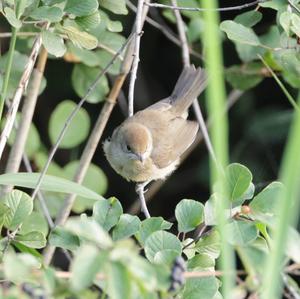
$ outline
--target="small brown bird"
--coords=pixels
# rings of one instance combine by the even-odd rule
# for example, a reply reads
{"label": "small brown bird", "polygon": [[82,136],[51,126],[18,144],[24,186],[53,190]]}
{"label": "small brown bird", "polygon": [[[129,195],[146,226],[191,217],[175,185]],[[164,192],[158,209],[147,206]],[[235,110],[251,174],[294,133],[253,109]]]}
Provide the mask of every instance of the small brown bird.
{"label": "small brown bird", "polygon": [[191,66],[183,70],[170,97],[164,99],[156,103],[126,119],[121,125],[114,130],[111,140],[106,140],[103,147],[106,157],[113,169],[127,180],[139,183],[148,183],[153,180],[164,179],[174,171],[179,163],[180,157],[189,147],[193,142],[195,138],[199,127],[196,122],[187,120],[188,110],[194,99],[196,99],[206,86],[206,76],[202,69]]}

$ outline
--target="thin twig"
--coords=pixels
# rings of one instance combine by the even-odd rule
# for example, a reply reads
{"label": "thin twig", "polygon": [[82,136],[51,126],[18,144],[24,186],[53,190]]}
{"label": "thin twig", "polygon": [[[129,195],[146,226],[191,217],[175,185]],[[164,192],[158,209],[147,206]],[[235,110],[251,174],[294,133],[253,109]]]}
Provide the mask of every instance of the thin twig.
{"label": "thin twig", "polygon": [[[132,62],[132,40],[127,48],[127,49],[121,69],[120,73],[115,80],[114,84],[104,104],[100,113],[90,136],[82,154],[80,160],[79,164],[73,179],[74,182],[81,184],[83,181],[94,154],[101,138],[110,116],[113,109],[117,101],[118,95],[129,72]],[[76,198],[76,194],[69,194],[65,199],[62,207],[59,214],[56,219],[55,225],[64,225],[71,211],[73,205]],[[44,264],[49,265],[54,254],[55,250],[55,246],[48,246],[44,251]]]}
{"label": "thin twig", "polygon": [[26,88],[30,78],[33,68],[41,47],[42,43],[41,35],[39,34],[34,41],[30,56],[29,55],[28,61],[26,65],[18,86],[13,98],[12,103],[8,111],[6,118],[6,122],[3,130],[0,137],[0,159],[1,159],[4,148],[7,142],[9,136],[13,127],[13,123],[14,123],[21,98]]}
{"label": "thin twig", "polygon": [[[145,195],[146,202],[150,201],[166,182],[168,178],[165,180],[158,180],[154,182],[150,185],[149,189]],[[201,132],[198,132],[197,136],[194,142],[181,157],[181,161],[179,165],[179,168],[187,158],[203,140],[203,136]],[[241,97],[243,94],[243,92],[238,90],[234,90],[229,94],[228,98],[226,110],[224,113],[230,109]],[[134,203],[129,207],[128,212],[128,213],[133,214],[137,214],[140,210],[140,203],[138,199],[136,199]],[[208,119],[206,126],[209,128],[213,122],[214,121],[213,117],[212,119]]]}
{"label": "thin twig", "polygon": [[[10,151],[5,171],[7,173],[14,173],[18,172],[20,166],[28,135],[34,112],[44,71],[48,55],[47,51],[42,47],[38,60],[36,68],[33,70],[32,79],[29,85],[22,109],[20,122],[19,123],[14,142]],[[4,194],[12,190],[12,186],[7,185],[2,189]]]}
{"label": "thin twig", "polygon": [[[211,142],[205,122],[199,103],[197,99],[195,99],[193,103],[193,109],[203,135],[203,137],[209,153],[216,166],[218,166],[218,164],[214,150]],[[174,10],[174,14],[176,18],[177,22],[177,26],[179,34],[180,39],[182,44],[182,58],[184,66],[186,67],[190,66],[190,59],[188,42],[186,34],[185,25],[185,24],[182,18],[180,11],[176,10]],[[177,7],[177,0],[171,0],[173,6]],[[207,84],[204,84],[203,88],[205,88]]]}
{"label": "thin twig", "polygon": [[[203,11],[208,11],[208,9],[201,8],[195,7],[179,7],[175,5],[168,5],[157,3],[153,3],[145,2],[145,6],[146,5],[150,7],[153,7],[165,9],[179,10],[192,11],[202,12]],[[257,0],[252,2],[241,5],[228,7],[214,9],[213,11],[227,11],[240,10],[254,6],[266,2],[271,1],[269,0]]]}
{"label": "thin twig", "polygon": [[288,0],[289,5],[296,11],[299,13],[300,13],[300,9],[290,0]]}
{"label": "thin twig", "polygon": [[[21,36],[28,37],[35,36],[39,33],[37,32],[17,32],[17,36]],[[0,33],[0,39],[3,38],[9,38],[13,35],[12,34],[11,32],[2,32],[4,33]]]}
{"label": "thin twig", "polygon": [[146,218],[150,218],[151,217],[146,204],[145,195],[144,197],[145,192],[144,187],[145,189],[145,184],[136,184],[136,193],[138,194],[141,206],[141,210],[144,214]]}
{"label": "thin twig", "polygon": [[106,73],[113,64],[117,58],[123,51],[132,38],[132,36],[131,35],[109,62],[104,69],[102,69],[100,73],[99,73],[94,81],[88,89],[87,93],[85,95],[80,101],[68,117],[58,137],[49,154],[49,156],[45,165],[41,173],[37,182],[37,184],[33,192],[32,196],[34,199],[36,195],[39,190],[40,187],[43,179],[46,174],[52,160],[64,136],[72,121],[75,116],[87,99],[93,90],[94,90],[102,76],[106,74]]}
{"label": "thin twig", "polygon": [[134,28],[135,34],[134,38],[135,38],[134,56],[133,60],[129,86],[128,105],[128,116],[131,117],[134,113],[134,96],[135,82],[136,80],[139,61],[140,44],[142,32],[143,22],[142,18],[143,16],[143,10],[144,0],[138,0],[138,2],[136,16]]}

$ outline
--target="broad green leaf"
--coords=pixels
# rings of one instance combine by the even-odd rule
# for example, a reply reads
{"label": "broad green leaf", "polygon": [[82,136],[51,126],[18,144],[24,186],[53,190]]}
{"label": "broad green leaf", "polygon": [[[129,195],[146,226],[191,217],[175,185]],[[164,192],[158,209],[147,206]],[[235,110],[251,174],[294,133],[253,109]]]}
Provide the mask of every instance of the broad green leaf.
{"label": "broad green leaf", "polygon": [[226,80],[235,88],[241,90],[246,90],[254,87],[261,82],[264,78],[263,74],[261,73],[262,67],[261,63],[259,63],[253,62],[255,63],[251,63],[243,65],[234,65],[226,69],[225,73],[226,75]]}
{"label": "broad green leaf", "polygon": [[227,236],[227,240],[230,244],[238,246],[245,246],[254,241],[258,236],[258,231],[254,223],[249,222],[245,221],[235,220],[230,223],[225,225],[228,233]]}
{"label": "broad green leaf", "polygon": [[68,36],[68,37],[74,45],[80,48],[84,48],[90,50],[91,50],[97,47],[98,43],[98,41],[96,37],[86,32],[78,30],[76,27],[70,26],[62,26],[64,27],[59,27],[60,31]]}
{"label": "broad green leaf", "polygon": [[44,234],[42,232],[38,231],[33,231],[23,235],[18,235],[15,237],[15,241],[20,243],[31,248],[42,248],[46,246],[46,238]]}
{"label": "broad green leaf", "polygon": [[80,238],[86,240],[90,242],[93,242],[101,248],[106,249],[106,248],[110,248],[112,245],[112,241],[110,237],[106,231],[95,221],[91,219],[87,219],[75,217],[71,218],[69,218],[65,226],[66,229]]}
{"label": "broad green leaf", "polygon": [[126,7],[126,1],[124,0],[101,0],[100,2],[100,6],[101,6],[112,12],[116,14],[121,14],[125,15],[129,12],[128,11]]}
{"label": "broad green leaf", "polygon": [[42,41],[44,46],[48,52],[56,57],[60,57],[64,55],[66,51],[66,48],[64,44],[63,38],[56,34],[50,31],[42,31]]}
{"label": "broad green leaf", "polygon": [[108,293],[111,299],[131,299],[131,281],[129,273],[125,266],[119,262],[113,262],[109,264],[108,271],[107,270],[108,278]]}
{"label": "broad green leaf", "polygon": [[60,247],[69,250],[75,250],[79,247],[80,243],[78,236],[76,236],[63,228],[58,226],[59,227],[55,227],[55,229],[51,231],[51,233],[49,237],[49,244],[56,247]]}
{"label": "broad green leaf", "polygon": [[219,233],[215,230],[208,235],[201,238],[196,244],[194,248],[195,248],[197,252],[201,255],[204,254],[209,256],[213,259],[217,259],[219,257],[221,248],[220,238]]}
{"label": "broad green leaf", "polygon": [[40,268],[40,264],[36,258],[30,254],[22,253],[17,254],[13,251],[9,251],[4,255],[3,262],[3,267],[5,278],[12,282],[19,284],[20,283],[28,282],[32,282],[32,278],[31,273],[39,268]]}
{"label": "broad green leaf", "polygon": [[178,231],[181,232],[188,232],[194,230],[199,224],[203,222],[204,218],[204,208],[203,204],[194,200],[186,199],[182,199],[177,205],[175,211],[175,216],[177,220],[178,224]]}
{"label": "broad green leaf", "polygon": [[298,36],[300,36],[300,17],[296,14],[292,14],[291,18],[292,24],[291,30]]}
{"label": "broad green leaf", "polygon": [[246,27],[252,27],[261,21],[262,17],[262,13],[258,11],[254,10],[253,10],[246,12],[239,15],[234,18],[234,21]]}
{"label": "broad green leaf", "polygon": [[[105,50],[97,50],[97,54],[100,67],[103,69],[107,66],[112,59],[114,55]],[[122,61],[118,59],[113,65],[109,68],[108,73],[114,75],[118,75],[120,72],[121,62]]]}
{"label": "broad green leaf", "polygon": [[114,241],[127,238],[133,235],[139,230],[140,222],[139,218],[137,216],[133,216],[128,214],[122,214],[120,217],[119,221],[113,230],[112,235]]}
{"label": "broad green leaf", "polygon": [[[72,84],[74,89],[78,96],[83,97],[86,93],[88,89],[95,80],[99,72],[99,68],[90,68],[82,64],[78,64],[74,66],[72,74]],[[88,96],[87,101],[91,103],[97,103],[104,100],[106,95],[109,90],[108,82],[106,76],[102,76],[99,81],[96,87],[90,95]]]}
{"label": "broad green leaf", "polygon": [[17,18],[14,10],[13,10],[9,7],[5,7],[4,10],[5,16],[7,20],[10,24],[11,25],[16,28],[20,28],[22,26],[22,22],[18,19]]}
{"label": "broad green leaf", "polygon": [[89,15],[81,17],[77,17],[75,20],[75,21],[79,27],[80,26],[83,30],[89,30],[99,25],[101,21],[101,19],[99,11],[97,11]]}
{"label": "broad green leaf", "polygon": [[[104,195],[107,190],[108,182],[105,174],[102,169],[95,165],[91,163],[88,168],[83,181],[82,185],[97,193],[97,194]],[[96,200],[88,200],[82,197],[77,197],[73,206],[72,210],[77,213],[81,213],[87,209],[92,209],[92,208]],[[65,174],[67,174],[69,179],[73,179],[74,176],[79,166],[79,161],[73,161],[69,163],[64,167]]]}
{"label": "broad green leaf", "polygon": [[75,257],[71,265],[71,272],[72,274],[70,284],[71,282],[71,288],[75,291],[79,291],[90,286],[101,268],[103,263],[104,262],[99,250],[95,245],[85,244],[76,252]]}
{"label": "broad green leaf", "polygon": [[288,36],[290,33],[291,26],[292,20],[292,13],[287,11],[286,11],[282,13],[281,12],[279,19],[280,24]]}
{"label": "broad green leaf", "polygon": [[197,254],[192,258],[188,260],[187,265],[187,269],[191,271],[214,271],[215,263],[215,259],[210,256],[206,254]]}
{"label": "broad green leaf", "polygon": [[42,0],[42,1],[45,5],[49,6],[60,3],[64,2],[66,0]]}
{"label": "broad green leaf", "polygon": [[171,228],[172,224],[171,222],[166,221],[161,217],[152,217],[147,219],[146,219],[141,222],[139,230],[136,236],[139,241],[143,246],[144,244],[147,239],[153,232],[161,230],[166,230]]}
{"label": "broad green leaf", "polygon": [[[68,193],[76,194],[80,196],[97,200],[104,198],[91,190],[81,185],[65,179],[64,178],[56,177],[49,175],[45,175],[40,187],[40,190],[51,191],[55,192]],[[29,188],[34,189],[36,186],[40,176],[40,173],[11,173],[0,175],[0,185],[13,185],[21,187]]]}
{"label": "broad green leaf", "polygon": [[63,14],[62,10],[58,7],[52,7],[43,6],[36,8],[32,13],[31,11],[30,17],[36,20],[43,20],[56,23],[56,22],[60,22],[62,20]]}
{"label": "broad green leaf", "polygon": [[183,293],[183,298],[186,299],[210,299],[214,297],[218,290],[219,286],[219,284],[216,278],[217,277],[205,277],[201,278],[192,278],[188,279],[185,285]]}
{"label": "broad green leaf", "polygon": [[119,219],[123,212],[122,206],[121,205],[119,201],[115,197],[111,197],[110,199],[97,201],[94,205],[93,210],[93,219],[99,223],[104,229],[108,231],[118,223]]}
{"label": "broad green leaf", "polygon": [[101,18],[101,22],[105,23],[105,27],[108,28],[106,29],[112,32],[121,32],[123,29],[122,23],[119,21],[115,21],[111,20],[107,14],[103,11],[100,11]]}
{"label": "broad green leaf", "polygon": [[288,237],[286,249],[286,255],[296,263],[300,264],[300,236],[299,232],[295,229],[291,227],[289,227],[288,232]]}
{"label": "broad green leaf", "polygon": [[84,0],[86,1],[78,0],[67,0],[66,3],[64,10],[66,12],[73,15],[81,17],[82,16],[86,16],[91,14],[97,11],[98,5],[98,1],[96,0]]}
{"label": "broad green leaf", "polygon": [[13,245],[18,251],[22,253],[26,253],[31,255],[35,257],[40,261],[42,261],[43,257],[42,255],[37,249],[31,248],[25,245],[18,242],[14,242],[13,240]]}
{"label": "broad green leaf", "polygon": [[262,7],[270,8],[275,10],[279,10],[284,9],[286,10],[287,4],[287,2],[280,0],[270,0],[272,1],[268,1],[260,3],[259,5]]}
{"label": "broad green leaf", "polygon": [[228,184],[228,188],[229,200],[234,201],[238,199],[246,192],[250,185],[252,180],[252,175],[248,168],[242,165],[237,163],[233,163],[228,166],[226,170],[227,180]]}
{"label": "broad green leaf", "polygon": [[0,202],[0,232],[2,229],[2,225],[3,227],[6,218],[6,214],[9,214],[10,212],[10,207],[2,202]]}
{"label": "broad green leaf", "polygon": [[25,219],[25,220],[22,224],[22,226],[20,230],[19,229],[19,234],[21,234],[23,235],[33,231],[38,231],[44,234],[45,235],[47,235],[48,231],[48,224],[45,218],[41,213],[34,211]]}
{"label": "broad green leaf", "polygon": [[234,41],[247,44],[254,46],[259,46],[260,44],[259,38],[256,35],[253,30],[233,21],[223,21],[220,26],[220,29],[224,31],[227,34],[228,38]]}
{"label": "broad green leaf", "polygon": [[[76,146],[83,142],[87,136],[90,128],[90,119],[88,113],[82,107],[76,114],[73,119],[65,134],[63,139],[59,145],[60,148],[71,148]],[[73,112],[77,105],[73,102],[69,100],[65,100],[56,106],[55,110],[52,112],[49,124],[49,134],[52,144],[56,142],[61,131],[69,116]]]}
{"label": "broad green leaf", "polygon": [[238,198],[233,202],[232,207],[236,207],[242,205],[245,201],[253,198],[255,190],[255,185],[252,183],[251,182],[248,188],[243,194],[242,196]]}
{"label": "broad green leaf", "polygon": [[[33,200],[30,196],[23,192],[18,190],[14,190],[10,192],[10,193],[6,195],[4,199],[4,203],[9,207],[9,211],[5,214],[5,219],[4,223],[7,228],[11,230],[15,230],[31,213],[33,209]],[[4,175],[0,176],[1,177]]]}
{"label": "broad green leaf", "polygon": [[145,247],[145,253],[150,262],[166,261],[167,263],[171,263],[176,257],[181,255],[182,247],[181,243],[178,238],[174,235],[168,232],[164,231],[156,231],[149,236],[146,240]]}
{"label": "broad green leaf", "polygon": [[99,26],[96,26],[98,27],[92,29],[91,32],[94,36],[96,36],[99,42],[103,45],[115,51],[118,51],[125,42],[125,37],[120,34],[115,32],[111,32],[106,30],[99,30]]}
{"label": "broad green leaf", "polygon": [[263,216],[274,215],[278,215],[277,206],[280,199],[280,195],[282,194],[284,186],[279,182],[273,182],[270,184],[254,197],[250,204],[251,212],[255,214],[259,214]]}

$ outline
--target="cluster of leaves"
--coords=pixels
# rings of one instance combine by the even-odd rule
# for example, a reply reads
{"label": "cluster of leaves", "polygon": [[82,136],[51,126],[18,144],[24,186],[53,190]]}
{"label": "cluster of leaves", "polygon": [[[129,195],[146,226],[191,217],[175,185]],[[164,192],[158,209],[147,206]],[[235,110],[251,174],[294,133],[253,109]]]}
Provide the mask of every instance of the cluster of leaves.
{"label": "cluster of leaves", "polygon": [[[175,210],[177,229],[169,222],[160,217],[154,217],[141,221],[138,217],[124,213],[120,202],[115,198],[99,199],[94,203],[92,215],[71,216],[64,227],[57,227],[48,234],[49,244],[71,252],[72,258],[67,275],[61,276],[59,272],[50,267],[43,267],[43,257],[36,249],[45,247],[48,230],[47,224],[40,214],[33,212],[32,198],[22,191],[13,190],[5,199],[1,206],[1,226],[10,232],[19,227],[16,235],[8,245],[9,234],[0,241],[2,252],[3,266],[1,278],[13,282],[15,286],[26,285],[23,289],[36,294],[52,295],[58,298],[69,296],[92,298],[100,292],[112,298],[168,298],[171,292],[179,298],[191,299],[196,298],[216,299],[221,297],[219,290],[221,281],[213,275],[220,252],[220,238],[217,227],[216,206],[216,199],[214,194],[203,204],[195,200],[185,199],[178,203]],[[246,282],[235,289],[236,294],[246,294],[247,290],[258,291],[263,273],[265,256],[269,253],[272,236],[272,228],[276,214],[276,208],[283,187],[281,183],[275,181],[254,196],[255,188],[252,182],[252,175],[248,168],[240,164],[230,164],[225,172],[228,190],[228,241],[235,249],[245,270]],[[176,259],[181,256],[185,258],[188,272],[211,273],[205,277],[188,278],[183,286],[171,291],[171,270]],[[293,261],[299,263],[300,235],[291,228],[289,243],[287,247],[285,262]],[[200,227],[207,227],[206,232],[198,237],[186,237]],[[291,277],[283,272],[283,278],[300,294]],[[13,295],[17,290],[12,286],[9,291]],[[65,189],[71,189],[66,184]],[[180,235],[175,235],[176,230]],[[85,194],[86,190],[80,190]]]}

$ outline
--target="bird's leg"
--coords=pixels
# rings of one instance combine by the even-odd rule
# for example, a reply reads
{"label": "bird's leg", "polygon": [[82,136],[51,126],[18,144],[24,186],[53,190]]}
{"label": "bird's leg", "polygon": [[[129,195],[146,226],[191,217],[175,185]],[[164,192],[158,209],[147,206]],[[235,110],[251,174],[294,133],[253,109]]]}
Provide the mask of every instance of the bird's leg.
{"label": "bird's leg", "polygon": [[140,200],[141,206],[141,210],[144,214],[146,218],[150,218],[151,217],[146,204],[145,195],[144,197],[145,190],[144,190],[146,185],[150,182],[148,180],[147,182],[139,183],[136,184],[136,192],[138,195]]}

